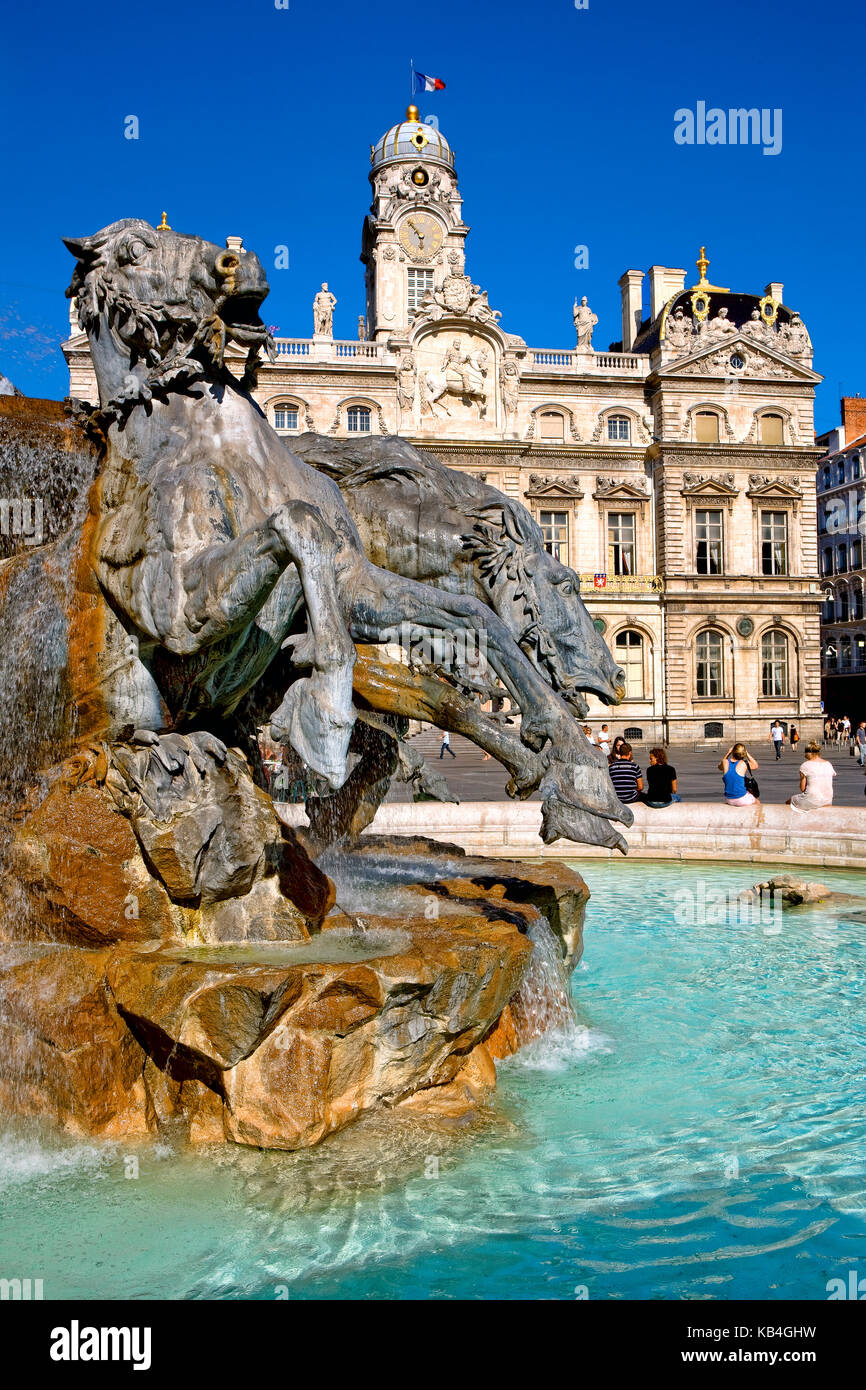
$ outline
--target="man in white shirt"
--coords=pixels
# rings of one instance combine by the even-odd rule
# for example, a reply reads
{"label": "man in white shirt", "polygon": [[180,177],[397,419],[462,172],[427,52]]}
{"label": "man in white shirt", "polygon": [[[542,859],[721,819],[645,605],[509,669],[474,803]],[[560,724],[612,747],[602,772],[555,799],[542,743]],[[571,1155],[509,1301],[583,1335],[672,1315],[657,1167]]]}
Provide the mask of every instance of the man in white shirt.
{"label": "man in white shirt", "polygon": [[770,738],[774,744],[776,760],[780,760],[782,748],[785,740],[785,734],[784,729],[780,721],[776,719],[771,727]]}
{"label": "man in white shirt", "polygon": [[608,725],[604,723],[598,735],[598,746],[606,757],[610,755],[611,739]]}

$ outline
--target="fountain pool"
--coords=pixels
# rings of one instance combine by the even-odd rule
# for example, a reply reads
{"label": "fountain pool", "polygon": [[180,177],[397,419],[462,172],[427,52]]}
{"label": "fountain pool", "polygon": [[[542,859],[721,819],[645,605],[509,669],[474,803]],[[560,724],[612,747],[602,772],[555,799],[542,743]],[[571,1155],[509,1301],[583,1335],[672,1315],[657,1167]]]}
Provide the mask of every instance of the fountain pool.
{"label": "fountain pool", "polygon": [[[864,926],[831,906],[786,913],[782,925],[683,922],[676,895],[710,886],[734,893],[767,876],[767,865],[580,863],[591,889],[584,960],[573,978],[577,1028],[542,1040],[501,1065],[494,1105],[477,1118],[453,1127],[406,1118],[371,1116],[313,1149],[293,1154],[221,1148],[177,1153],[162,1145],[65,1144],[18,1123],[0,1135],[0,1276],[42,1278],[46,1298],[556,1298],[827,1299],[827,1281],[856,1268],[866,1241],[866,1114],[861,1100],[866,1031]],[[863,874],[811,870],[804,874],[848,893],[866,890]]]}

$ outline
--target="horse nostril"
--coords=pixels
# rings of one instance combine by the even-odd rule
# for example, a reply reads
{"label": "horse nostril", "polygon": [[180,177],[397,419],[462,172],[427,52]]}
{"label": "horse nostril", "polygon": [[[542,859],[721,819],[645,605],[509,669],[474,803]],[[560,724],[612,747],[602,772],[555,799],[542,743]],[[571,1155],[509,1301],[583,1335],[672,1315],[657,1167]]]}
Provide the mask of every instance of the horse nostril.
{"label": "horse nostril", "polygon": [[618,681],[615,687],[615,694],[618,702],[622,702],[625,698],[626,692],[624,681]]}

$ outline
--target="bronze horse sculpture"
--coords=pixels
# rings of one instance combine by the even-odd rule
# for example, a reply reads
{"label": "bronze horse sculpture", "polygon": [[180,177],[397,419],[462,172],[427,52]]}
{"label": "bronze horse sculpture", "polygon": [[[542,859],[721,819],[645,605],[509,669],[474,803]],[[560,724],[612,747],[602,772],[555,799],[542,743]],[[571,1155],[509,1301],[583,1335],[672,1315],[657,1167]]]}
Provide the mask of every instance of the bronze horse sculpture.
{"label": "bronze horse sculpture", "polygon": [[[89,237],[66,241],[77,262],[70,289],[89,340],[101,398],[89,423],[101,435],[103,458],[71,562],[80,602],[67,622],[64,691],[51,746],[185,731],[209,730],[228,741],[245,712],[264,710],[273,732],[334,790],[343,785],[356,710],[352,690],[376,710],[376,644],[388,642],[405,622],[444,632],[484,632],[490,667],[521,712],[520,736],[505,730],[443,682],[426,697],[434,723],[461,728],[509,766],[519,795],[540,787],[545,803],[545,834],[623,848],[623,840],[610,821],[632,822],[612,791],[602,759],[583,737],[574,718],[583,688],[614,701],[621,678],[573,587],[574,576],[545,554],[528,513],[490,489],[478,496],[446,469],[434,481],[447,490],[447,517],[430,508],[411,545],[403,535],[392,552],[374,530],[363,479],[343,480],[345,495],[325,472],[286,447],[249,393],[259,352],[271,342],[258,313],[269,286],[254,253],[222,249],[201,239],[126,218]],[[389,490],[388,455],[404,467],[406,446],[384,439],[375,488]],[[223,363],[230,339],[248,348],[247,372],[240,382]],[[401,708],[400,678],[382,706],[389,714],[417,712],[411,697]],[[448,561],[459,541],[462,557],[459,583],[447,582]],[[534,618],[525,614],[543,588],[548,600]]]}

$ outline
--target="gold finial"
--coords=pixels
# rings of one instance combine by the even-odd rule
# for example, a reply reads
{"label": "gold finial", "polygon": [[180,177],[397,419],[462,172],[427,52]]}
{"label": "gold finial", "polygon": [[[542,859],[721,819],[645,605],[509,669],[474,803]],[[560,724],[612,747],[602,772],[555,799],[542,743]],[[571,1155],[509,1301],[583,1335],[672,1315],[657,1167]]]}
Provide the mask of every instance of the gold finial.
{"label": "gold finial", "polygon": [[407,107],[406,114],[406,120],[411,122],[412,121],[418,122],[420,118],[419,115],[419,110],[416,104],[411,104]]}
{"label": "gold finial", "polygon": [[703,287],[707,284],[706,273],[709,264],[709,260],[706,256],[706,249],[703,245],[700,249],[699,257],[696,263],[700,276],[699,286]]}
{"label": "gold finial", "polygon": [[164,209],[162,212],[162,219],[157,228],[157,230],[171,230],[171,228],[167,222],[167,214]]}

